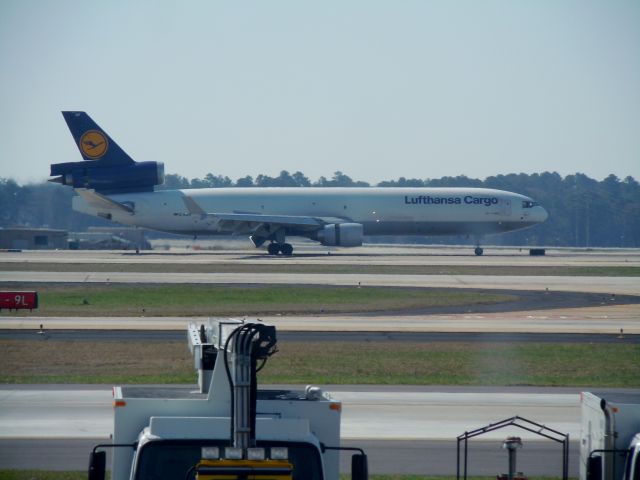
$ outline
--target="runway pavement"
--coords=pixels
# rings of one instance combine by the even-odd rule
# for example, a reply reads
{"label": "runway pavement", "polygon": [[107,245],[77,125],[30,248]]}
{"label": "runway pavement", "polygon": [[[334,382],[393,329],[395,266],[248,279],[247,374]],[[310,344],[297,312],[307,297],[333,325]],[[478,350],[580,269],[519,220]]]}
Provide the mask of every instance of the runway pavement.
{"label": "runway pavement", "polygon": [[[30,251],[16,253],[0,252],[0,262],[7,268],[13,263],[27,262],[33,264],[103,263],[118,268],[118,264],[200,264],[204,263],[247,264],[420,265],[586,266],[640,266],[640,249],[548,249],[546,257],[529,257],[526,249],[494,248],[486,256],[474,257],[468,247],[370,245],[351,249],[332,249],[306,244],[300,245],[299,254],[290,258],[266,256],[255,250],[236,247],[244,244],[235,240],[236,250],[205,251],[181,248],[167,251],[132,252],[112,251]],[[182,273],[100,272],[17,271],[0,271],[0,282],[208,283],[227,284],[276,284],[287,283],[320,285],[429,287],[564,292],[590,292],[619,295],[626,294],[640,296],[640,279],[636,277],[595,277],[468,275],[305,274],[270,273]],[[260,317],[283,330],[310,331],[379,331],[462,332],[619,333],[621,329],[628,334],[640,334],[640,305],[619,305],[609,301],[607,305],[576,308],[561,308],[485,314],[475,312],[424,315],[412,312],[393,315],[279,316]],[[37,328],[44,322],[46,328],[183,329],[188,318],[162,317],[112,318],[79,318],[41,317],[22,313],[9,317],[3,316],[1,320],[3,328]],[[217,247],[229,245],[228,241],[201,241]]]}
{"label": "runway pavement", "polygon": [[[625,334],[621,336],[618,332],[611,334],[522,333],[496,332],[413,332],[315,331],[291,331],[279,329],[277,334],[279,342],[300,342],[315,343],[348,342],[425,343],[463,342],[468,343],[528,343],[543,344],[547,343],[580,344],[640,344],[640,335]],[[0,339],[7,340],[49,341],[104,342],[183,341],[185,336],[184,329],[176,330],[153,330],[139,329],[135,330],[79,329],[0,329]]]}
{"label": "runway pavement", "polygon": [[[342,446],[363,448],[368,456],[369,470],[371,474],[442,475],[456,475],[456,442],[452,440],[443,441],[423,440],[388,441],[366,440],[343,441]],[[33,469],[86,471],[89,453],[94,446],[101,443],[103,439],[0,439],[0,469]],[[562,468],[560,445],[550,441],[525,441],[523,449],[518,454],[518,469],[531,476],[561,477]],[[469,455],[469,475],[491,476],[507,471],[507,458],[500,441],[478,441],[470,444]],[[569,470],[570,477],[574,478],[578,477],[579,441],[570,441]],[[347,474],[350,470],[350,455],[341,455],[340,471]],[[110,454],[107,450],[107,465],[110,465]]]}
{"label": "runway pavement", "polygon": [[[464,431],[516,415],[521,415],[570,434],[575,438],[579,432],[579,395],[575,389],[567,393],[553,392],[540,393],[537,389],[515,392],[506,389],[499,391],[476,388],[436,391],[418,388],[371,387],[352,390],[347,387],[329,387],[328,391],[343,403],[342,436],[346,439],[452,439]],[[0,386],[0,438],[107,438],[112,430],[112,396],[110,387],[93,388],[47,387],[25,389],[21,386]],[[498,434],[496,438],[502,438],[504,434]],[[524,438],[529,438],[523,431]]]}
{"label": "runway pavement", "polygon": [[[416,315],[393,315],[261,316],[261,320],[273,324],[281,331],[335,331],[400,332],[535,333],[593,333],[619,335],[621,328],[624,334],[640,334],[640,305],[616,305],[600,307],[478,314]],[[5,329],[25,329],[38,330],[42,324],[44,329],[153,330],[184,330],[189,322],[202,323],[207,317],[40,317],[23,313],[0,317],[0,326]],[[249,321],[256,318],[246,317]]]}
{"label": "runway pavement", "polygon": [[637,277],[607,277],[589,276],[585,277],[476,275],[399,275],[377,274],[251,273],[167,273],[125,272],[65,272],[43,271],[1,271],[0,282],[104,283],[111,283],[214,284],[288,284],[311,285],[382,286],[447,288],[467,288],[502,290],[521,290],[583,292],[628,295],[640,295],[640,282]]}
{"label": "runway pavement", "polygon": [[303,264],[342,265],[473,265],[520,266],[640,266],[640,249],[595,249],[547,248],[545,256],[530,257],[527,248],[503,247],[485,247],[485,255],[478,257],[473,254],[473,246],[371,244],[353,248],[325,247],[308,243],[294,243],[295,253],[293,257],[270,256],[263,250],[252,249],[246,241],[223,240],[186,240],[180,243],[191,248],[182,247],[165,250],[161,241],[154,241],[157,250],[136,253],[131,251],[63,250],[27,250],[19,252],[0,252],[0,263],[106,263],[110,264],[135,263],[187,264],[218,263],[246,263],[297,265]]}
{"label": "runway pavement", "polygon": [[[573,440],[572,471],[577,472],[576,440],[579,436],[579,392],[575,389],[450,387],[426,387],[326,386],[327,391],[343,402],[342,444],[364,446],[370,455],[371,471],[376,473],[451,474],[455,473],[455,438],[466,431],[516,415],[524,417],[569,434]],[[23,462],[29,461],[32,468],[37,457],[49,469],[84,468],[90,446],[106,440],[112,430],[111,389],[105,386],[17,386],[4,385],[0,389],[0,468],[24,468]],[[475,474],[493,474],[507,459],[500,449],[501,441],[509,435],[518,434],[531,451],[528,463],[522,463],[528,474],[548,475],[559,474],[560,448],[551,442],[540,443],[533,434],[512,427],[489,435],[472,443],[471,471]],[[34,448],[60,451],[64,461],[32,455]],[[541,454],[549,461],[538,462]],[[345,458],[342,469],[348,470]]]}
{"label": "runway pavement", "polygon": [[[640,250],[586,250],[549,249],[545,257],[530,257],[526,250],[485,247],[486,256],[475,257],[468,246],[462,248],[369,246],[349,250],[299,245],[293,258],[271,257],[243,247],[234,250],[200,251],[185,248],[136,254],[131,252],[0,252],[0,263],[5,265],[0,273],[0,282],[243,283],[289,283],[323,285],[362,285],[550,291],[640,295],[640,280],[636,277],[587,277],[456,275],[427,275],[176,273],[159,275],[155,273],[22,271],[6,267],[13,263],[103,263],[115,266],[126,263],[180,264],[209,263],[340,265],[467,265],[540,266],[640,266]],[[455,474],[455,437],[465,431],[518,414],[572,435],[570,475],[577,476],[577,440],[579,436],[579,391],[572,389],[449,387],[401,387],[331,386],[327,389],[343,402],[343,442],[368,448],[372,473]],[[20,386],[0,385],[0,468],[22,468],[38,457],[46,467],[68,469],[73,464],[85,469],[89,445],[107,437],[112,427],[110,387],[64,386]],[[457,332],[512,333],[529,332],[618,334],[621,328],[628,334],[640,334],[640,308],[638,304],[483,314],[411,315],[270,316],[261,318],[284,331]],[[534,441],[522,431],[505,430],[475,445],[469,465],[479,465],[469,472],[476,475],[492,475],[506,470],[506,456],[500,448],[501,439],[514,433],[525,437],[521,468],[529,475],[560,475],[558,446]],[[1,318],[3,328],[37,329],[42,322],[46,330],[57,328],[183,330],[186,322],[203,319],[155,317],[121,318],[64,318],[18,315]],[[42,450],[60,452],[60,455],[31,455]]]}

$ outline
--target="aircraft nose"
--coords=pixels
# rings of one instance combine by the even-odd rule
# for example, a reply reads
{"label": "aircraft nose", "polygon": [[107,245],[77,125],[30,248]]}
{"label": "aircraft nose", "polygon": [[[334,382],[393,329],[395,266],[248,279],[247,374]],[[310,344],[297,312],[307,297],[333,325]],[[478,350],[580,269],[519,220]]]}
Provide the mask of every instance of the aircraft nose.
{"label": "aircraft nose", "polygon": [[536,209],[535,216],[537,221],[541,223],[547,220],[547,219],[549,215],[547,211],[544,207],[540,206],[536,206],[535,209]]}

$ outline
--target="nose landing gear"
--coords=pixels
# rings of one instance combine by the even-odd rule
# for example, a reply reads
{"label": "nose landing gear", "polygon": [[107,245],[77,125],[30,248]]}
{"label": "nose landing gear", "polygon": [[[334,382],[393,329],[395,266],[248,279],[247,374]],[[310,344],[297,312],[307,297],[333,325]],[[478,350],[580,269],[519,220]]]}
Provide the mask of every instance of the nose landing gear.
{"label": "nose landing gear", "polygon": [[475,247],[476,245],[474,252],[476,256],[482,256],[483,254],[483,249],[481,246],[482,239],[482,235],[475,235]]}

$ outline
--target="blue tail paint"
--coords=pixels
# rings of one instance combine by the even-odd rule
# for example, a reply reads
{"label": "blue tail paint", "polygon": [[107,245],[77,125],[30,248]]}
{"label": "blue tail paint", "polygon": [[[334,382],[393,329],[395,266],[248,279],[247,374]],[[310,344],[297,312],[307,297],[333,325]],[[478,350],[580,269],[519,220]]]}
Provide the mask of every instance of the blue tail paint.
{"label": "blue tail paint", "polygon": [[62,113],[82,156],[85,161],[81,162],[70,162],[51,165],[51,176],[60,175],[50,181],[78,188],[85,188],[92,189],[104,194],[152,191],[155,185],[163,184],[164,178],[164,165],[160,162],[135,162],[119,145],[84,112],[74,112],[66,111]]}
{"label": "blue tail paint", "polygon": [[114,165],[117,164],[130,164],[134,163],[133,159],[118,146],[109,136],[106,132],[102,129],[84,112],[78,112],[64,111],[62,114],[67,124],[84,160],[96,160]]}

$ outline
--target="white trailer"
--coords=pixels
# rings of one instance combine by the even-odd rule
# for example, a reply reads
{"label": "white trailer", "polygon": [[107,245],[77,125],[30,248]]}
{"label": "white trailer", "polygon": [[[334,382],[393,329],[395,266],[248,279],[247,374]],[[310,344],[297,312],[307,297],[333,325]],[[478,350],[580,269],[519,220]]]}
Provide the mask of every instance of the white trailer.
{"label": "white trailer", "polygon": [[599,393],[583,392],[581,396],[582,410],[582,422],[580,452],[580,480],[640,480],[640,393]]}
{"label": "white trailer", "polygon": [[[320,480],[338,480],[341,404],[317,387],[308,386],[305,391],[273,390],[257,390],[256,373],[260,366],[275,350],[275,327],[261,323],[247,323],[229,319],[211,321],[207,326],[188,325],[188,339],[198,374],[198,389],[172,387],[113,387],[114,427],[112,444],[97,446],[91,456],[89,475],[90,480],[104,478],[105,464],[105,449],[113,449],[112,480],[137,480],[241,478]],[[366,455],[361,451],[352,457],[352,478],[367,479]]]}

